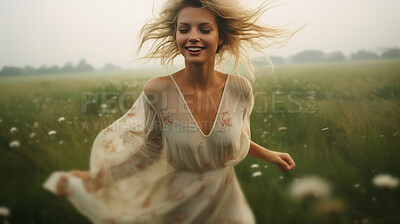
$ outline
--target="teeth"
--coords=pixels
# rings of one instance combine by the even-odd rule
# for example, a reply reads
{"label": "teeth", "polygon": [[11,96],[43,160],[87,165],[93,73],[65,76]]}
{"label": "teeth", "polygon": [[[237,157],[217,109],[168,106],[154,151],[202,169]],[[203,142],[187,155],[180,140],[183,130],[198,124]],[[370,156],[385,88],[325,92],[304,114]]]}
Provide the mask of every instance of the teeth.
{"label": "teeth", "polygon": [[188,48],[189,51],[198,51],[202,50],[202,48]]}

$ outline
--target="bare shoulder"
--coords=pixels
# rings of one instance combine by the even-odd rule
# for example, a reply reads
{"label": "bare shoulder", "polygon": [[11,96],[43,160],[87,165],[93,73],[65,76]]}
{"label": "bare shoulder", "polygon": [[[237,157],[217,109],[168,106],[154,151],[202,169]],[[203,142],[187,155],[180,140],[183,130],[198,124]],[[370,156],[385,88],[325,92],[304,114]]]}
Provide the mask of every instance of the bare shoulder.
{"label": "bare shoulder", "polygon": [[169,77],[167,76],[159,76],[150,79],[144,84],[144,88],[143,89],[145,93],[152,93],[156,92],[157,93],[161,92],[166,89],[169,84]]}

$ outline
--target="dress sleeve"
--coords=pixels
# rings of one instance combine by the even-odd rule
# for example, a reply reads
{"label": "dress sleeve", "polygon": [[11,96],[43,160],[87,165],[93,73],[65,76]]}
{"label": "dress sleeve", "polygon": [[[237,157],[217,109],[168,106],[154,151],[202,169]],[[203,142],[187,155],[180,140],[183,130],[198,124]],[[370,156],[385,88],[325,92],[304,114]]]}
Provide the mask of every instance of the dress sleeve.
{"label": "dress sleeve", "polygon": [[254,106],[254,97],[253,93],[252,88],[249,82],[247,83],[249,84],[244,85],[244,92],[246,96],[246,97],[243,101],[243,106],[241,118],[242,120],[240,130],[239,146],[236,150],[235,148],[233,155],[230,160],[225,163],[225,165],[236,165],[242,161],[248,154],[248,153],[250,146],[251,139],[250,122],[250,116]]}
{"label": "dress sleeve", "polygon": [[[92,148],[90,160],[90,173],[92,178],[99,177],[104,187],[117,181],[140,173],[153,165],[164,166],[159,162],[162,156],[163,142],[162,127],[161,122],[157,113],[143,92],[142,92],[128,112],[109,126],[101,131],[95,139]],[[143,178],[150,177],[147,175],[142,175]]]}

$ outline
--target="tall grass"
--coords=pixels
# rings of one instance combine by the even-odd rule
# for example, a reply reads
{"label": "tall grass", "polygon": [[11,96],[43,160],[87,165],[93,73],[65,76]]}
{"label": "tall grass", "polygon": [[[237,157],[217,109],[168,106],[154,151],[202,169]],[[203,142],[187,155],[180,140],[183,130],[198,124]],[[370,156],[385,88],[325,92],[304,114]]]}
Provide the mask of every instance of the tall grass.
{"label": "tall grass", "polygon": [[[259,73],[253,86],[255,95],[255,105],[251,118],[251,129],[253,141],[271,150],[290,153],[297,166],[290,172],[280,173],[276,166],[250,156],[235,167],[239,181],[259,223],[394,223],[400,221],[399,189],[380,189],[373,185],[371,179],[379,173],[388,173],[400,178],[400,147],[400,61],[367,61],[369,62],[320,64],[286,65],[277,68],[275,74]],[[65,78],[43,79],[38,76],[29,80],[0,78],[0,135],[0,206],[7,206],[11,211],[9,223],[90,223],[64,199],[60,199],[42,189],[43,182],[53,170],[88,169],[88,161],[92,142],[102,128],[122,115],[125,111],[119,109],[114,112],[106,111],[111,105],[115,108],[128,108],[139,94],[144,83],[149,76],[143,71],[131,75],[127,73],[98,76],[89,75]],[[327,180],[333,189],[333,197],[342,201],[342,209],[322,212],[312,212],[319,200],[296,202],[290,197],[288,185],[307,175],[316,175]],[[98,96],[98,102],[87,107],[82,107],[82,94],[87,93],[93,94],[109,92],[108,96]],[[112,100],[113,95],[127,94],[126,100],[117,103]],[[11,148],[8,143],[17,139],[22,145],[17,148]],[[254,171],[262,171],[262,176],[251,177]],[[16,133],[9,133],[12,127],[19,129]],[[55,135],[47,135],[52,130],[57,131]],[[259,164],[259,168],[250,168],[255,163]],[[58,117],[65,117],[65,121],[59,122]],[[100,104],[108,104],[106,108]]]}

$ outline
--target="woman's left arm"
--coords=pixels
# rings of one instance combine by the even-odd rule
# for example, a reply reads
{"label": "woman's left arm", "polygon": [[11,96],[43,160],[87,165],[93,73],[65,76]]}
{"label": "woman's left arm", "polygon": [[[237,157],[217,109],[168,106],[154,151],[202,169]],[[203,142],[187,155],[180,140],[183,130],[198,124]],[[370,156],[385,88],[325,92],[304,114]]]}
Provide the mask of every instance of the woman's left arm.
{"label": "woman's left arm", "polygon": [[296,166],[293,160],[288,153],[285,153],[273,151],[267,149],[259,145],[252,141],[251,140],[248,154],[250,155],[278,165],[279,171],[284,172],[284,171],[288,171],[292,169]]}

